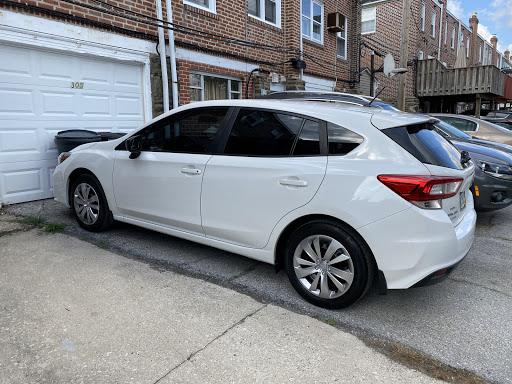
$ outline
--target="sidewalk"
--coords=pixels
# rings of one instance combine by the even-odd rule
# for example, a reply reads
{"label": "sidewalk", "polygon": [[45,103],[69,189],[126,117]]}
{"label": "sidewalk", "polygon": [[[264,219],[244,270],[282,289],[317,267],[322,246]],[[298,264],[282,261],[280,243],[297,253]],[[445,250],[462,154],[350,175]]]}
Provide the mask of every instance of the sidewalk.
{"label": "sidewalk", "polygon": [[37,229],[28,230],[22,226],[9,222],[12,218],[0,215],[0,302],[2,307],[0,318],[0,383],[28,382],[33,383],[141,383],[266,382],[415,383],[431,383],[436,381],[416,371],[403,367],[371,349],[355,337],[318,320],[271,305],[261,303],[247,296],[205,281],[154,268],[147,264],[121,256],[64,234],[43,234]]}

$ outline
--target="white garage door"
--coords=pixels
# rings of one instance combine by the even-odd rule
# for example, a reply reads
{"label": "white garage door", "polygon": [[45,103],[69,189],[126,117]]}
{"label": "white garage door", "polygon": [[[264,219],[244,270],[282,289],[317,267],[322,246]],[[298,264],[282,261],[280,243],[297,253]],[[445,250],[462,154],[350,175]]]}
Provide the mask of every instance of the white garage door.
{"label": "white garage door", "polygon": [[53,197],[51,176],[56,165],[57,151],[53,138],[59,131],[70,129],[85,129],[95,131],[115,131],[127,132],[143,124],[142,69],[141,65],[120,63],[10,46],[0,45],[0,203],[8,204]]}

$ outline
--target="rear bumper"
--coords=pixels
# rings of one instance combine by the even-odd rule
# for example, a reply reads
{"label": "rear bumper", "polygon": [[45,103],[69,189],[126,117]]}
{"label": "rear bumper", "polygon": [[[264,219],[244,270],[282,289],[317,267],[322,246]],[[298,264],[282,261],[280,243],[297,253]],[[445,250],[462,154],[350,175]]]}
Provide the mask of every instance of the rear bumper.
{"label": "rear bumper", "polygon": [[443,269],[449,269],[461,262],[468,253],[473,242],[476,223],[476,214],[473,204],[473,199],[467,203],[465,215],[461,222],[454,227],[443,210],[424,210],[414,207],[364,227],[358,229],[359,233],[365,238],[373,253],[379,269],[385,277],[386,284],[388,289],[406,289],[418,284],[423,280]]}

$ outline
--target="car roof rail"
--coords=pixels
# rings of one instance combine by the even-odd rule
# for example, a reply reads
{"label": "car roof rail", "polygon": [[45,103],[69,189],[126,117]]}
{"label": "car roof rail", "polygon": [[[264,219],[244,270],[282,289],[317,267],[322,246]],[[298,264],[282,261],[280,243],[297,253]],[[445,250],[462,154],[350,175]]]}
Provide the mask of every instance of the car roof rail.
{"label": "car roof rail", "polygon": [[370,105],[370,100],[364,96],[345,93],[335,92],[311,91],[278,91],[264,96],[258,97],[265,99],[299,99],[312,101],[313,100],[317,101],[326,100],[340,102],[350,102],[354,104],[365,106]]}

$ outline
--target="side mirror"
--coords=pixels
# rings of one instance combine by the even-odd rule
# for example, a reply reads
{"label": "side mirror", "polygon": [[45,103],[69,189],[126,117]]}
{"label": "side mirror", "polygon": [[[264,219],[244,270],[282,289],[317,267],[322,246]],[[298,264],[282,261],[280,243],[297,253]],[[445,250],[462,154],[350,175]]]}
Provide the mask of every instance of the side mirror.
{"label": "side mirror", "polygon": [[141,153],[142,145],[142,140],[140,136],[136,135],[131,137],[125,141],[125,147],[130,153],[129,158],[131,159],[135,159],[139,157]]}

